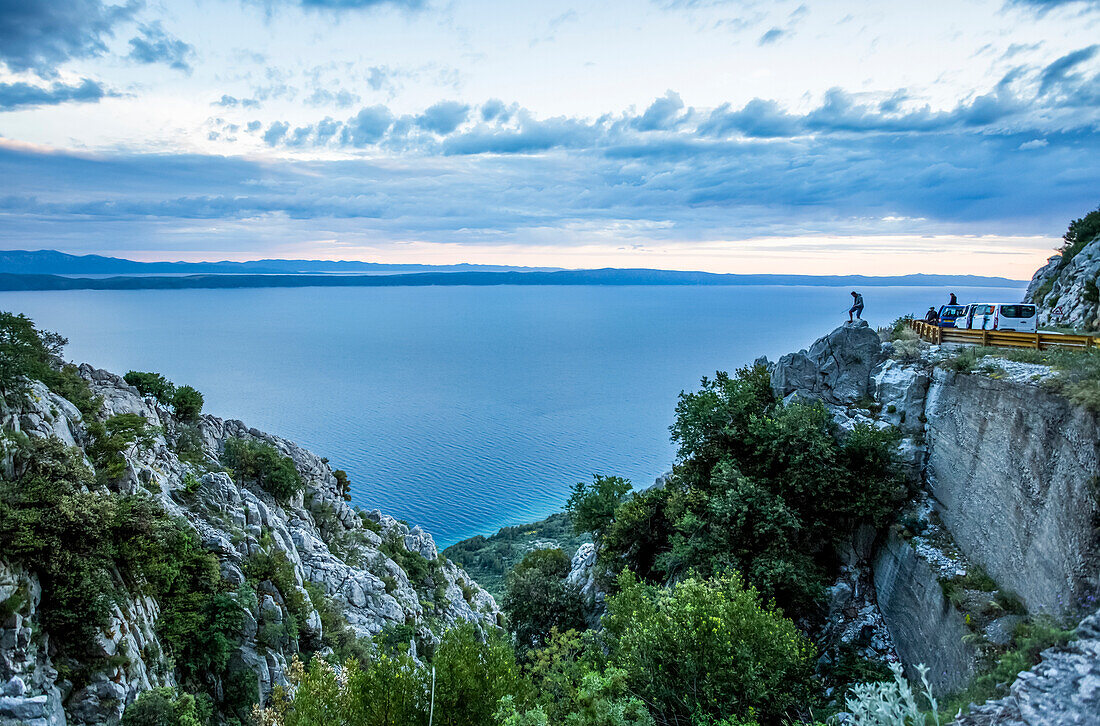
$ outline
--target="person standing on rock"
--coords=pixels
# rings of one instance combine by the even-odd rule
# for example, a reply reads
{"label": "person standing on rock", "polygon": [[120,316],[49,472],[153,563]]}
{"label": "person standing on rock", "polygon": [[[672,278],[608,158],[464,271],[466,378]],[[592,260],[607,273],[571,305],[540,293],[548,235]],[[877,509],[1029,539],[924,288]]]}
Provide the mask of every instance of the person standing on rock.
{"label": "person standing on rock", "polygon": [[957,305],[957,299],[955,293],[950,293],[949,300],[949,305]]}
{"label": "person standing on rock", "polygon": [[852,291],[851,294],[854,300],[852,306],[849,311],[849,322],[853,322],[853,313],[856,319],[861,319],[861,314],[864,307],[864,303],[862,295],[856,291]]}

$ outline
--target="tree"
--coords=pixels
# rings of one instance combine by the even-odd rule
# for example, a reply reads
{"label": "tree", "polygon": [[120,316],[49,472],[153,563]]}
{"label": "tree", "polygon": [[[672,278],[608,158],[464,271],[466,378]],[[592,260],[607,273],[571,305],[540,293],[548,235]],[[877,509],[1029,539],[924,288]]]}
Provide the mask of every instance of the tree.
{"label": "tree", "polygon": [[755,589],[745,587],[736,572],[709,580],[689,578],[669,588],[647,585],[625,571],[619,578],[619,593],[608,598],[603,624],[607,633],[611,665],[625,671],[630,691],[646,702],[658,724],[685,724],[707,719],[718,720],[733,716],[776,721],[805,705],[811,697],[815,655],[813,646],[789,619],[762,603]]}
{"label": "tree", "polygon": [[465,623],[445,632],[432,660],[436,669],[435,710],[434,726],[496,726],[495,715],[500,700],[509,694],[521,702],[525,702],[528,695],[511,647],[500,632],[492,629],[481,641],[473,624]]}
{"label": "tree", "polygon": [[596,475],[590,485],[580,482],[573,487],[572,494],[566,504],[576,534],[591,533],[598,543],[602,535],[611,524],[615,511],[632,487],[629,481],[616,476],[604,476]]}
{"label": "tree", "polygon": [[152,372],[141,372],[130,370],[124,377],[125,382],[136,388],[143,396],[151,396],[164,405],[171,404],[176,388],[173,383],[160,374]]}
{"label": "tree", "polygon": [[235,476],[243,480],[252,481],[268,492],[280,503],[285,503],[303,488],[303,482],[292,459],[282,455],[272,445],[265,442],[235,438],[226,440],[221,460],[224,464],[233,470]]}
{"label": "tree", "polygon": [[12,394],[22,394],[30,380],[44,380],[54,366],[60,365],[60,355],[67,340],[59,335],[37,330],[32,320],[23,314],[17,315],[0,311],[0,393],[10,404]]}
{"label": "tree", "polygon": [[582,597],[577,587],[566,582],[571,566],[570,560],[561,549],[539,549],[528,553],[513,569],[506,581],[506,590],[501,606],[508,616],[509,627],[515,635],[520,657],[528,648],[541,646],[552,630],[585,629],[585,622]]}
{"label": "tree", "polygon": [[202,394],[192,387],[187,385],[177,388],[172,396],[171,403],[175,416],[181,421],[190,423],[197,421],[202,409],[204,401]]}
{"label": "tree", "polygon": [[196,697],[188,693],[178,693],[171,687],[160,687],[141,693],[136,700],[126,708],[121,721],[122,726],[204,726],[210,721],[212,710],[209,698],[204,696]]}

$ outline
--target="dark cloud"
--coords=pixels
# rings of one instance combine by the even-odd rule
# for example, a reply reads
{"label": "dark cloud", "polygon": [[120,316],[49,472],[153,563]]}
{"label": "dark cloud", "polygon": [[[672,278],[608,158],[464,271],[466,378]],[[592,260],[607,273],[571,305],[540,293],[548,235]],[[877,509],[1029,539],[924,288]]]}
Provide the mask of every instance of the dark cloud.
{"label": "dark cloud", "polygon": [[483,104],[481,108],[481,116],[483,121],[490,121],[499,120],[506,123],[511,114],[509,107],[505,105],[503,101],[499,99],[491,99]]}
{"label": "dark cloud", "polygon": [[454,101],[441,101],[426,109],[417,119],[417,124],[422,128],[443,135],[449,134],[456,130],[468,117],[470,108],[468,105]]}
{"label": "dark cloud", "polygon": [[15,71],[32,70],[43,76],[53,75],[57,66],[70,59],[98,55],[106,51],[105,38],[111,37],[117,24],[130,19],[141,6],[140,0],[129,0],[123,4],[108,4],[99,0],[0,0],[0,59]]}
{"label": "dark cloud", "polygon": [[699,128],[700,133],[711,136],[723,136],[738,132],[746,136],[764,138],[793,136],[802,132],[802,120],[784,111],[774,100],[753,99],[740,110],[732,111],[728,103],[712,111]]}
{"label": "dark cloud", "polygon": [[97,102],[108,94],[98,82],[85,78],[79,84],[73,85],[57,82],[45,87],[20,82],[12,83],[0,83],[0,111],[8,111],[20,108],[49,105],[55,105],[68,102]]}
{"label": "dark cloud", "polygon": [[167,32],[158,20],[152,23],[140,25],[139,36],[130,39],[131,50],[128,56],[131,60],[145,64],[163,63],[173,68],[189,72],[191,68],[189,61],[194,55],[194,47]]}

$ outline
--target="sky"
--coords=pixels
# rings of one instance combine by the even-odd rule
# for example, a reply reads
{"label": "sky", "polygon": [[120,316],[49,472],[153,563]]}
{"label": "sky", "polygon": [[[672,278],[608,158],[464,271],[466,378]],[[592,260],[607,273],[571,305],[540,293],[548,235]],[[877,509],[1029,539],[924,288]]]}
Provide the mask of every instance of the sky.
{"label": "sky", "polygon": [[468,0],[0,0],[0,248],[106,254],[144,260],[293,258],[579,267],[644,267],[754,273],[857,274],[956,273],[1028,278],[1057,247],[1068,222],[1100,206],[1100,0],[926,0],[916,3],[839,0],[605,0],[601,2]]}

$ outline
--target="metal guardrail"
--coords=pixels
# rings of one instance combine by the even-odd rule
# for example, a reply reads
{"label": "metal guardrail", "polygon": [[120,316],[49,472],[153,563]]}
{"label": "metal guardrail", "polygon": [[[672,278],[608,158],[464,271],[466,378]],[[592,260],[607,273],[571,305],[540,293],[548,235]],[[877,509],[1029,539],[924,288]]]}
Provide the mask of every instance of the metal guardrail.
{"label": "metal guardrail", "polygon": [[1057,349],[1084,350],[1100,346],[1094,337],[1085,335],[1076,335],[1045,332],[1030,333],[993,330],[979,330],[944,328],[919,320],[910,320],[909,325],[922,339],[934,344],[951,343],[964,343],[977,345],[1036,349],[1040,350]]}

